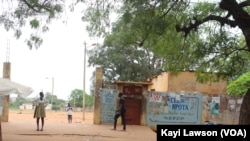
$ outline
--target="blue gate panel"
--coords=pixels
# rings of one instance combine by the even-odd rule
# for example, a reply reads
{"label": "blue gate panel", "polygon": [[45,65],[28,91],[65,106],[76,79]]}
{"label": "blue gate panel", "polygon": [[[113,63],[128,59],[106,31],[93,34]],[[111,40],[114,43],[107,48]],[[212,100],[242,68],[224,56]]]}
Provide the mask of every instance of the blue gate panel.
{"label": "blue gate panel", "polygon": [[101,117],[100,116],[101,120],[101,124],[112,124],[114,120],[114,117],[117,104],[117,91],[113,89],[102,89],[101,92],[101,115],[100,113]]}

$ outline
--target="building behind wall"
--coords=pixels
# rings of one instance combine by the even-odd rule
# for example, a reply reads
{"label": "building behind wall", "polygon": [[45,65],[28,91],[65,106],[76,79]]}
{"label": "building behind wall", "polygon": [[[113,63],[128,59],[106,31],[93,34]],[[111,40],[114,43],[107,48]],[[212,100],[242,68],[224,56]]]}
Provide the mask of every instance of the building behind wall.
{"label": "building behind wall", "polygon": [[[237,124],[238,113],[240,106],[241,98],[233,98],[228,96],[226,91],[227,87],[227,81],[222,80],[218,82],[210,83],[200,83],[196,81],[196,77],[195,72],[182,72],[177,75],[165,72],[157,76],[151,78],[150,81],[144,82],[118,81],[112,82],[113,88],[119,92],[124,92],[126,99],[126,106],[127,110],[126,119],[128,125],[147,125],[146,116],[147,97],[146,97],[145,93],[149,91],[168,92],[174,92],[179,93],[183,92],[185,93],[196,94],[198,93],[203,94],[203,99],[202,122],[204,122],[207,120],[216,121],[216,123],[231,124]],[[219,100],[220,106],[218,114],[212,114],[209,106],[212,98],[219,98],[220,102]],[[227,120],[223,122],[223,117],[227,117]],[[122,122],[118,120],[118,123]]]}
{"label": "building behind wall", "polygon": [[[195,72],[182,72],[177,75],[169,73],[170,72],[165,72],[157,76],[151,78],[152,85],[149,85],[149,90],[152,90],[164,92],[170,91],[171,92],[177,92],[182,93],[182,92],[194,94],[199,93],[203,94],[203,105],[202,122],[209,121],[211,121],[215,123],[224,124],[238,124],[238,120],[240,108],[242,101],[243,97],[235,96],[231,96],[227,95],[227,81],[223,80],[217,81],[219,82],[207,83],[200,83],[196,81],[196,77]],[[210,104],[211,104],[213,100],[212,101],[213,98],[218,99],[219,107],[217,113],[213,113],[211,110]]]}
{"label": "building behind wall", "polygon": [[209,83],[200,83],[196,81],[196,79],[195,72],[182,72],[177,75],[167,72],[163,72],[163,73],[157,76],[151,78],[152,85],[150,85],[148,89],[151,90],[166,92],[168,91],[175,92],[180,92],[184,91],[188,93],[195,93],[200,92],[198,93],[213,95],[223,94],[227,94],[227,81],[224,81],[222,80],[218,82]]}

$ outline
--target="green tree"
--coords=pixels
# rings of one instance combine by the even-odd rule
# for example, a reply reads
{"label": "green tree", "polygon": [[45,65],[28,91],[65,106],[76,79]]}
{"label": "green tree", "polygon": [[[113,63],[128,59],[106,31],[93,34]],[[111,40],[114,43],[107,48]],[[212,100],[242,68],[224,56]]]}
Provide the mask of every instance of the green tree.
{"label": "green tree", "polygon": [[50,92],[46,92],[45,94],[45,98],[48,100],[49,104],[55,104],[56,100],[57,100],[57,96],[56,95],[52,95]]}
{"label": "green tree", "polygon": [[85,100],[85,107],[92,107],[94,104],[94,95],[92,94],[86,94],[85,97],[86,95]]}
{"label": "green tree", "polygon": [[[214,9],[210,9],[210,13],[205,13],[207,14],[199,13],[201,14],[195,13],[198,15],[193,15],[193,21],[187,24],[183,24],[186,26],[179,26],[182,24],[176,26],[177,31],[183,32],[186,37],[192,30],[196,30],[200,26],[210,21],[214,21],[218,23],[222,26],[228,26],[232,28],[238,27],[241,30],[244,37],[245,38],[246,46],[245,50],[250,50],[250,35],[249,37],[250,31],[250,16],[249,14],[250,10],[249,8],[250,4],[248,0],[244,0],[240,1],[236,0],[220,0],[219,5],[217,8],[221,12],[217,11],[214,14]],[[197,12],[202,12],[203,10],[198,8]]]}
{"label": "green tree", "polygon": [[[110,18],[115,12],[117,15],[117,19],[126,19],[126,25],[130,25],[125,30],[133,29],[132,32],[128,32],[129,36],[133,37],[137,42],[139,46],[144,47],[147,42],[156,39],[154,44],[150,44],[155,48],[154,53],[161,54],[166,61],[163,65],[165,70],[173,72],[187,70],[193,70],[197,72],[201,81],[213,81],[219,80],[213,77],[216,72],[216,77],[223,77],[234,78],[249,70],[250,33],[250,21],[249,8],[250,4],[249,0],[222,0],[212,3],[205,2],[189,3],[189,1],[181,1],[141,0],[137,1],[133,0],[111,1],[95,0],[90,2],[89,6],[82,20],[89,22],[88,30],[91,35],[102,36],[113,34],[109,27],[114,25],[110,22]],[[241,108],[240,120],[240,124],[249,123],[249,108]],[[250,91],[243,103],[243,107],[247,107],[250,101]],[[136,24],[141,26],[144,30],[140,30],[139,26],[135,26]],[[133,34],[138,30],[142,34]],[[173,40],[168,40],[173,38],[174,35],[177,38]],[[240,41],[244,38],[244,42]],[[171,30],[171,28],[176,30]]]}
{"label": "green tree", "polygon": [[[114,37],[113,39],[119,39],[121,46],[127,47],[136,44],[140,47],[146,48],[151,47],[154,54],[162,56],[164,61],[164,70],[176,72],[186,70],[193,70],[198,73],[211,72],[205,74],[212,76],[215,71],[218,77],[234,77],[246,72],[245,66],[249,61],[248,48],[245,41],[244,43],[240,42],[246,35],[244,31],[240,32],[242,29],[237,21],[238,19],[234,19],[237,15],[233,8],[235,5],[242,15],[237,16],[244,18],[244,14],[248,13],[247,5],[247,1],[238,3],[234,0],[222,0],[218,2],[211,3],[207,2],[201,2],[191,3],[187,1],[162,1],[158,0],[154,1],[143,0],[137,1],[119,1],[119,3],[114,1],[110,2],[98,0],[88,2],[96,4],[90,4],[83,17],[83,20],[89,22],[88,30],[91,35],[108,37],[111,33]],[[115,12],[117,16],[116,22],[109,21]],[[124,30],[124,34],[119,34],[121,30]],[[244,27],[250,25],[246,22]],[[213,78],[212,80],[217,80],[212,77],[204,77],[207,78]],[[229,6],[225,9],[226,4],[231,5]],[[233,28],[235,30],[229,30]]]}
{"label": "green tree", "polygon": [[[158,48],[172,44],[167,42],[169,40],[177,42],[175,34],[173,31],[173,26],[169,26],[169,31],[167,32],[170,36],[165,39],[161,36],[167,37],[163,34],[168,30],[163,29],[168,26],[167,21],[161,21],[160,17],[161,15],[159,11],[159,13],[155,12],[153,8],[147,10],[142,7],[140,11],[134,11],[130,4],[125,4],[118,12],[124,12],[122,16],[116,22],[112,23],[111,33],[107,34],[105,31],[93,30],[93,28],[89,27],[91,34],[96,34],[96,35],[104,33],[105,37],[104,45],[98,48],[96,48],[94,53],[90,54],[89,63],[93,65],[101,65],[104,69],[104,78],[108,81],[114,80],[143,81],[166,70],[164,66],[167,60],[163,57],[165,54],[156,53],[157,47],[159,51],[162,49]],[[107,15],[102,15],[100,18],[98,14],[92,16],[100,20]],[[85,15],[85,20],[89,20],[87,15]],[[92,23],[91,26],[97,26],[93,23]],[[161,27],[161,29],[157,29],[156,27]],[[163,4],[167,6],[167,2]],[[96,10],[96,12],[102,12],[97,10]],[[155,25],[151,24],[153,21]],[[172,18],[167,20],[173,20]],[[105,14],[105,12],[100,14]]]}
{"label": "green tree", "polygon": [[78,89],[76,89],[72,91],[69,97],[69,102],[73,105],[71,106],[82,107],[83,103],[83,94],[82,90]]}
{"label": "green tree", "polygon": [[[250,10],[249,8],[250,4],[249,0],[237,1],[239,0],[220,0],[218,8],[222,11],[221,14],[215,13],[208,14],[197,16],[195,14],[191,21],[193,22],[177,24],[176,29],[179,33],[180,32],[184,33],[184,37],[186,37],[193,33],[197,35],[197,29],[199,30],[201,26],[212,21],[218,25],[217,27],[229,34],[226,34],[226,37],[231,37],[228,28],[235,28],[235,27],[239,28],[241,32],[240,35],[243,36],[244,40],[245,41],[243,45],[239,46],[239,44],[233,44],[233,46],[229,46],[223,53],[225,57],[225,62],[232,62],[230,67],[226,69],[228,74],[234,74],[239,75],[240,71],[242,73],[246,65],[249,61],[250,41],[250,16],[249,14]],[[250,91],[247,92],[242,103],[239,119],[239,124],[250,124],[250,112],[249,108],[250,96]],[[229,86],[229,91],[230,91],[236,94],[242,94],[247,88],[249,90],[249,86],[243,86],[248,83],[246,77],[248,77],[247,74],[242,76],[237,80]],[[219,38],[214,40],[218,42],[218,43],[222,43]],[[219,67],[224,68],[220,63],[215,65]],[[232,88],[236,88],[236,86],[238,91],[233,91]],[[232,41],[237,43],[238,40],[230,40]],[[248,68],[245,72],[249,72]],[[249,58],[242,58],[246,56]],[[213,12],[213,9],[209,10]],[[240,87],[243,90],[239,90]],[[236,83],[240,83],[236,85]]]}
{"label": "green tree", "polygon": [[52,110],[60,110],[65,108],[65,101],[61,99],[56,99],[58,98],[54,99],[52,107]]}
{"label": "green tree", "polygon": [[227,88],[228,93],[231,95],[241,95],[241,96],[246,94],[250,86],[250,72],[246,72],[248,73],[245,73],[239,77],[239,78],[235,80],[230,82]]}
{"label": "green tree", "polygon": [[[83,91],[79,89],[76,89],[72,91],[69,97],[69,104],[70,102],[72,106],[79,107],[84,107],[82,106],[83,104]],[[85,107],[89,107],[93,106],[93,102],[94,98],[93,94],[89,94],[91,95],[85,93]]]}
{"label": "green tree", "polygon": [[150,49],[146,49],[139,47],[134,47],[137,45],[125,45],[120,42],[121,40],[117,38],[116,37],[115,35],[111,35],[106,37],[106,40],[103,46],[101,46],[97,47],[92,50],[91,49],[89,60],[88,60],[90,65],[100,65],[103,67],[104,73],[104,81],[120,80],[125,81],[142,81],[161,72],[163,67],[162,65],[164,60],[162,57],[158,57],[155,55],[153,53]]}
{"label": "green tree", "polygon": [[27,44],[30,48],[31,49],[35,47],[36,48],[37,48],[41,45],[43,41],[41,37],[41,33],[49,31],[49,25],[53,19],[57,19],[62,15],[60,15],[63,11],[64,5],[64,1],[62,0],[58,0],[54,1],[46,0],[6,0],[0,2],[1,7],[0,18],[0,25],[4,26],[4,28],[8,31],[12,30],[13,32],[14,30],[14,36],[18,39],[20,38],[23,33],[24,29],[26,33],[28,31],[23,28],[29,26],[27,25],[28,23],[31,30],[30,37],[30,38],[26,40]]}
{"label": "green tree", "polygon": [[10,108],[15,109],[19,109],[19,105],[20,106],[26,102],[28,101],[24,98],[20,96],[17,96],[16,100],[14,102],[10,102]]}
{"label": "green tree", "polygon": [[[189,39],[189,36],[200,34],[204,31],[208,31],[206,37],[201,40],[198,47],[200,51],[194,54],[196,59],[197,53],[201,53],[207,56],[202,57],[206,60],[203,64],[201,71],[205,71],[216,72],[220,75],[220,74],[231,77],[239,76],[243,73],[249,71],[245,69],[249,61],[249,36],[245,36],[248,34],[250,26],[248,25],[249,20],[245,21],[241,20],[249,17],[249,2],[245,1],[239,2],[235,0],[221,0],[221,1],[211,5],[209,8],[207,3],[199,3],[193,8],[191,13],[192,17],[184,21],[177,23],[176,28],[177,32],[183,33],[185,39]],[[210,29],[204,28],[203,27],[208,25],[212,25]],[[202,11],[206,8],[206,12]],[[245,42],[241,42],[243,38]]]}
{"label": "green tree", "polygon": [[52,95],[51,93],[47,92],[46,91],[45,98],[48,100],[49,104],[52,104],[52,110],[60,110],[60,109],[65,107],[65,101],[61,99],[58,99],[56,95]]}
{"label": "green tree", "polygon": [[46,92],[45,95],[45,99],[48,100],[49,104],[52,104],[52,94],[48,92]]}

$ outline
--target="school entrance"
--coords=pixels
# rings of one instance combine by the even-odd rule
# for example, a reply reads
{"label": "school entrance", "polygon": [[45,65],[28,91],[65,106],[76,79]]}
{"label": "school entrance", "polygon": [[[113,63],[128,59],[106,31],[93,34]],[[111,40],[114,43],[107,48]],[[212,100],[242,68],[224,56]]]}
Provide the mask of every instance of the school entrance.
{"label": "school entrance", "polygon": [[142,96],[142,87],[140,86],[136,86],[132,85],[130,86],[124,86],[123,88],[123,92],[125,96],[126,118],[126,124],[131,125],[140,125],[141,114],[141,110],[142,104],[141,106]]}
{"label": "school entrance", "polygon": [[[107,83],[100,91],[100,124],[113,124],[114,120],[115,111],[116,111],[119,101],[118,100],[118,93],[121,92],[124,94],[125,102],[126,114],[125,116],[127,125],[146,125],[146,104],[147,100],[146,99],[146,95],[143,95],[143,91],[147,92],[148,85],[152,84],[151,83],[143,82],[134,82],[114,81],[108,88]],[[118,123],[119,125],[119,121],[118,119]]]}

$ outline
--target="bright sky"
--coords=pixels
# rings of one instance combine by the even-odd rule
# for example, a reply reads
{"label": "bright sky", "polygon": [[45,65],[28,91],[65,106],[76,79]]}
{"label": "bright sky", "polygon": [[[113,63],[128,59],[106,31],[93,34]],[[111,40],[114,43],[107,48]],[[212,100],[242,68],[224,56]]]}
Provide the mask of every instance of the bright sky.
{"label": "bright sky", "polygon": [[[27,46],[24,38],[17,40],[13,37],[13,33],[7,33],[3,27],[4,26],[0,26],[0,70],[3,70],[3,63],[6,62],[7,47],[10,46],[9,61],[11,64],[11,80],[18,83],[34,88],[34,93],[28,97],[33,97],[38,96],[38,93],[42,90],[45,92],[52,92],[52,79],[45,79],[54,77],[54,95],[61,99],[67,100],[72,90],[77,89],[83,89],[83,62],[84,48],[83,44],[86,40],[87,47],[94,43],[98,42],[98,40],[91,38],[89,38],[87,33],[85,30],[85,24],[81,21],[80,10],[77,10],[73,13],[67,12],[66,15],[68,19],[66,24],[61,21],[52,22],[54,23],[50,26],[50,31],[43,35],[43,42],[42,46],[38,49],[29,50],[29,47]],[[85,88],[87,93],[89,93],[90,85],[90,79],[92,72],[95,69],[86,67],[86,83]],[[86,65],[87,67],[87,60]]]}

